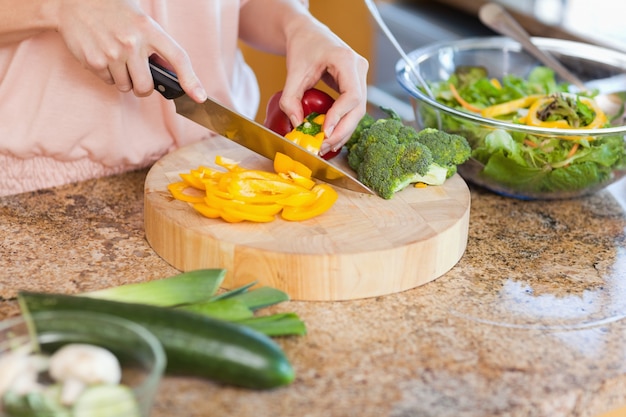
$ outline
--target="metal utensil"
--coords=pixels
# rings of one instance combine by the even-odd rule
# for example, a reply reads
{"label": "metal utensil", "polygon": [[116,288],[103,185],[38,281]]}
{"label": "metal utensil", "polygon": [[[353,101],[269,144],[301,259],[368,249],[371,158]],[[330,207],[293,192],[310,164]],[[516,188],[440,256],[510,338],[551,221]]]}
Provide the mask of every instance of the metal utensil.
{"label": "metal utensil", "polygon": [[[408,56],[384,21],[377,6],[373,0],[364,0],[365,3],[371,15],[381,30],[397,51],[408,67],[416,85],[422,88],[430,98],[435,99],[431,89],[427,83],[423,78],[417,69],[414,63]],[[441,117],[438,111],[436,111],[437,123],[438,126],[441,130]],[[410,100],[414,112],[416,111],[417,101],[411,97]]]}
{"label": "metal utensil", "polygon": [[[508,13],[505,8],[498,4],[494,3],[485,3],[479,10],[479,17],[482,23],[496,32],[509,37],[520,43],[524,49],[545,65],[553,70],[562,78],[575,86],[581,91],[588,91],[590,88],[575,75],[565,67],[553,56],[547,52],[540,49],[534,44],[531,37],[528,33],[511,14]],[[626,92],[612,92],[614,93],[599,94],[594,98],[598,104],[603,110],[614,124],[623,124],[625,108]]]}
{"label": "metal utensil", "polygon": [[431,98],[435,98],[431,90],[411,60],[401,46],[391,31],[384,21],[380,13],[378,8],[373,0],[364,0],[365,3],[371,15],[374,19],[379,27],[398,52],[403,60],[407,63],[411,73],[417,82],[416,84],[423,88]]}
{"label": "metal utensil", "polygon": [[181,87],[175,74],[150,61],[150,68],[155,85],[155,89],[167,99],[172,99],[175,103],[177,113],[271,160],[275,157],[277,152],[281,152],[302,163],[311,169],[314,177],[334,185],[362,193],[375,194],[372,190],[365,186],[349,173],[272,131],[264,126],[240,114],[209,98],[203,103],[197,103],[187,96]]}

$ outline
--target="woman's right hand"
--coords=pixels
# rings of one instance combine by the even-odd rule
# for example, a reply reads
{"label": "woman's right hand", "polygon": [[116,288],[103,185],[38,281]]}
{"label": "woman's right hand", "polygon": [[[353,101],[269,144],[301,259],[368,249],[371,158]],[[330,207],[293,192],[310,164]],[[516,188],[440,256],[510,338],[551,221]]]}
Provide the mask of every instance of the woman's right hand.
{"label": "woman's right hand", "polygon": [[206,93],[200,81],[193,70],[189,57],[183,48],[153,19],[141,10],[137,0],[59,0],[56,11],[57,29],[70,51],[81,64],[105,82],[114,85],[119,91],[126,92],[133,91],[136,96],[147,96],[153,92],[154,85],[149,68],[148,61],[151,56],[156,56],[159,62],[172,69],[177,75],[182,87],[192,99],[202,103],[206,98]]}

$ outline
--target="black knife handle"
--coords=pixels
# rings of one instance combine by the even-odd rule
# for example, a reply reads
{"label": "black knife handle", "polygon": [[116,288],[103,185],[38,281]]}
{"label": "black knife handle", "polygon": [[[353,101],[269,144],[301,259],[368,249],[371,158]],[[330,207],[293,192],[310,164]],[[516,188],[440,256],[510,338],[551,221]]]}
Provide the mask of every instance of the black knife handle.
{"label": "black knife handle", "polygon": [[151,61],[149,63],[150,69],[154,83],[154,89],[167,99],[174,99],[186,94],[179,83],[177,76],[172,72],[161,66]]}

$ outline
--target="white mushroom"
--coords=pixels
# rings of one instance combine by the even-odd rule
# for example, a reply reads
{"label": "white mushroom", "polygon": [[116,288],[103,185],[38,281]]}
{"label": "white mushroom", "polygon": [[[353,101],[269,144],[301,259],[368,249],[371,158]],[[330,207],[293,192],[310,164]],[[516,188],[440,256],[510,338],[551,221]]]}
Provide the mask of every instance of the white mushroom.
{"label": "white mushroom", "polygon": [[24,346],[0,357],[0,399],[7,392],[11,390],[19,394],[25,394],[39,389],[41,385],[37,383],[38,375],[46,366],[45,359],[40,356],[35,355],[31,355],[31,351],[30,346]]}
{"label": "white mushroom", "polygon": [[64,405],[72,405],[87,386],[100,383],[119,384],[121,380],[121,367],[117,358],[108,350],[97,346],[85,344],[68,344],[57,351],[51,356],[49,372],[51,378],[62,384],[61,401]]}

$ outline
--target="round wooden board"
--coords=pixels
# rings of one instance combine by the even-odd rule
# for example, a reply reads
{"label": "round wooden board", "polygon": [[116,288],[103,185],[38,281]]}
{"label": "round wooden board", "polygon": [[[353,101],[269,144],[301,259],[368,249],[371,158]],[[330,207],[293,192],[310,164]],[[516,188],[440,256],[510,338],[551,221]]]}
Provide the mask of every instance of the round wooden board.
{"label": "round wooden board", "polygon": [[[233,288],[253,281],[284,290],[295,300],[345,300],[378,296],[407,290],[436,279],[453,267],[464,253],[467,243],[471,199],[468,187],[458,174],[451,178],[443,185],[421,188],[409,187],[388,200],[335,187],[339,195],[337,202],[329,211],[316,218],[301,222],[287,222],[278,217],[271,223],[227,223],[221,220],[205,218],[186,203],[173,199],[167,190],[167,184],[180,180],[178,174],[204,165],[213,166],[216,154],[239,161],[243,167],[272,171],[272,162],[224,138],[216,137],[175,151],[165,156],[152,167],[147,176],[145,186],[145,231],[148,242],[161,257],[176,268],[184,271],[205,268],[223,268],[227,270],[224,287]],[[344,154],[332,161],[345,168]]]}

